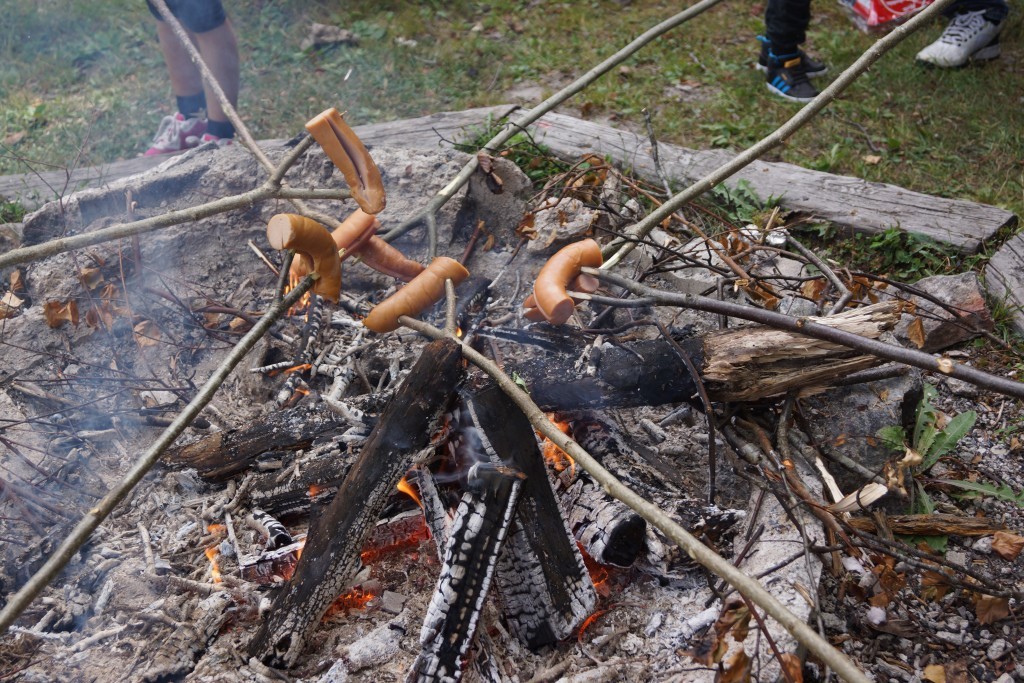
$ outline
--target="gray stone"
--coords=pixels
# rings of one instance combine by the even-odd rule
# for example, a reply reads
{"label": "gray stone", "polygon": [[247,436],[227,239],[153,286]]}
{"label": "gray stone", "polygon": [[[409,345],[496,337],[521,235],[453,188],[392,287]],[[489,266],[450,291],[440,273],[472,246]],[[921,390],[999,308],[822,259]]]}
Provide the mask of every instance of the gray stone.
{"label": "gray stone", "polygon": [[993,661],[999,660],[1005,656],[1010,652],[1011,648],[1010,644],[1004,638],[998,638],[991,643],[986,652],[986,656]]}
{"label": "gray stone", "polygon": [[977,539],[972,545],[972,550],[982,554],[990,554],[992,550],[992,545],[993,539],[991,536],[987,536]]}
{"label": "gray stone", "polygon": [[[918,308],[924,333],[924,343],[920,350],[932,353],[978,336],[971,328],[976,327],[983,330],[993,330],[993,322],[986,302],[985,293],[975,273],[970,272],[962,274],[934,276],[920,280],[913,286],[959,311],[957,317],[923,297],[914,296],[910,299]],[[906,344],[915,347],[908,337],[908,330],[915,316],[905,314],[895,330],[896,336]],[[929,315],[920,315],[925,311]]]}
{"label": "gray stone", "polygon": [[397,615],[401,613],[404,606],[408,599],[407,597],[398,593],[386,589],[381,597],[381,609],[386,612]]}
{"label": "gray stone", "polygon": [[504,157],[496,157],[491,160],[493,174],[501,179],[501,193],[495,192],[493,186],[488,183],[486,175],[479,170],[470,177],[465,201],[459,216],[459,224],[465,226],[464,231],[471,232],[476,226],[478,221],[483,221],[485,229],[498,240],[511,243],[518,239],[515,234],[515,230],[523,220],[527,209],[527,200],[532,191],[532,182],[516,164]]}
{"label": "gray stone", "polygon": [[566,244],[591,236],[595,228],[604,216],[600,211],[590,208],[578,199],[569,197],[559,200],[551,198],[533,213],[533,229],[537,236],[528,243],[527,248],[530,252],[541,254],[552,253]]}
{"label": "gray stone", "polygon": [[984,271],[985,283],[989,296],[1011,312],[1014,326],[1019,333],[1024,333],[1024,234],[1018,234],[1005,242],[996,252],[990,260]]}
{"label": "gray stone", "polygon": [[[915,369],[904,376],[864,384],[835,388],[815,397],[812,410],[807,412],[811,435],[819,446],[827,450],[842,453],[872,472],[877,472],[897,454],[883,445],[874,435],[883,427],[902,424],[905,409],[912,413],[919,399],[922,383],[920,371]],[[830,469],[843,492],[856,490],[867,481],[865,477],[837,466]]]}
{"label": "gray stone", "polygon": [[964,634],[961,632],[937,631],[935,634],[936,639],[943,642],[958,646],[964,645]]}

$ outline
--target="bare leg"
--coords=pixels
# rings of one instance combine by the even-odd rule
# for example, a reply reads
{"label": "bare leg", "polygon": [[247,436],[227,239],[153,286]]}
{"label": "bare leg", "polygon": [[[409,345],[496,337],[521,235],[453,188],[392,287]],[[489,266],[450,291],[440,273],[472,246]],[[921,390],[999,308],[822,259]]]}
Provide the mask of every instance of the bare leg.
{"label": "bare leg", "polygon": [[196,95],[203,91],[203,84],[199,70],[192,62],[187,52],[166,22],[157,21],[157,31],[160,45],[168,70],[174,96],[186,97]]}
{"label": "bare leg", "polygon": [[[195,41],[204,60],[218,82],[232,106],[236,106],[239,92],[239,59],[236,35],[229,20],[225,20],[224,24],[212,30],[203,33],[195,34]],[[211,90],[206,89],[206,98],[208,110],[208,118],[217,121],[227,121],[227,117],[219,101]]]}

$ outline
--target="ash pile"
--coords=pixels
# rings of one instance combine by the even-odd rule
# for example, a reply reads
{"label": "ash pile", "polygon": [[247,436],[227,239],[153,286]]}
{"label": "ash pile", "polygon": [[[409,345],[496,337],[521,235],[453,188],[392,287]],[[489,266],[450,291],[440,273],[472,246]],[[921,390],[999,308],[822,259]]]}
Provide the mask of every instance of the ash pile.
{"label": "ash pile", "polygon": [[[360,320],[402,283],[351,259],[341,269],[343,289],[337,304],[314,294],[276,323],[179,441],[0,641],[0,668],[14,680],[155,681],[374,680],[716,680],[722,670],[776,672],[796,648],[792,636],[773,622],[753,627],[747,606],[645,520],[611,496],[556,445],[537,434],[522,412],[476,370],[466,368],[454,342],[429,341],[407,329],[376,335]],[[437,252],[463,263],[471,274],[458,288],[454,321],[441,303],[422,315],[440,327],[456,322],[466,340],[505,369],[559,425],[608,469],[708,545],[766,583],[777,598],[804,620],[816,605],[821,561],[805,548],[832,544],[806,508],[785,506],[756,484],[744,452],[767,427],[743,407],[727,417],[738,429],[710,431],[697,385],[707,383],[712,400],[745,403],[825,383],[877,363],[851,353],[808,349],[773,366],[734,373],[745,328],[722,332],[716,316],[677,309],[609,306],[585,294],[565,327],[529,321],[522,304],[545,260],[564,246],[592,236],[602,242],[640,215],[644,190],[596,158],[584,158],[539,189],[507,158],[489,161],[437,215]],[[9,596],[29,579],[87,509],[115,483],[277,297],[282,257],[267,244],[267,224],[289,208],[279,201],[259,203],[140,236],[46,258],[2,275],[20,283],[19,305],[1,323],[2,593]],[[718,248],[666,225],[619,267],[668,291],[713,294],[818,315],[830,292],[808,289],[806,263],[780,255],[771,234],[704,217],[696,232],[723,234]],[[82,192],[30,215],[21,229],[26,245],[155,216],[253,189],[263,173],[243,149],[197,149],[107,190]],[[443,148],[431,154],[376,147],[372,152],[387,191],[384,230],[418,211],[463,168],[467,155]],[[834,417],[811,415],[789,432],[795,464],[819,500],[824,487],[856,492],[882,469],[863,464],[838,482],[817,475],[814,442]],[[341,182],[328,156],[312,149],[287,174],[291,187],[337,187]],[[422,225],[391,242],[408,260],[429,263],[429,241]],[[914,393],[919,376],[888,378],[889,406]],[[311,199],[309,204],[327,215],[350,211],[341,202]],[[723,287],[724,275],[739,262],[752,279]],[[694,373],[677,356],[682,347],[701,360]],[[873,323],[881,335],[897,321]]]}

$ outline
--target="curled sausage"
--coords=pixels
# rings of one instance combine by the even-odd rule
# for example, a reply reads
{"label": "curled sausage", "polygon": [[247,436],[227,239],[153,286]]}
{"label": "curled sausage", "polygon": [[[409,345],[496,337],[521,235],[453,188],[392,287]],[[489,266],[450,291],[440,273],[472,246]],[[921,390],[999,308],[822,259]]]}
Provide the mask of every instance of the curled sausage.
{"label": "curled sausage", "polygon": [[397,249],[373,234],[358,250],[358,256],[366,265],[377,271],[404,281],[409,282],[424,271],[424,266],[418,262],[408,258]]}
{"label": "curled sausage", "polygon": [[445,279],[451,279],[456,286],[470,274],[459,262],[447,257],[438,257],[424,270],[394,294],[373,308],[363,321],[364,326],[375,332],[382,333],[396,330],[399,325],[398,318],[404,315],[415,316],[444,297]]}
{"label": "curled sausage", "polygon": [[296,214],[277,214],[271,218],[267,225],[267,235],[270,245],[277,250],[295,249],[297,258],[300,263],[290,271],[294,276],[297,272],[303,275],[313,271],[319,273],[320,278],[313,287],[313,292],[335,302],[339,300],[341,285],[341,267],[336,245],[330,232],[320,223]]}
{"label": "curled sausage", "polygon": [[538,315],[530,312],[535,304],[543,318],[556,325],[564,324],[574,311],[574,303],[567,291],[568,284],[573,283],[574,288],[584,291],[595,291],[597,282],[591,276],[581,275],[581,267],[599,267],[603,262],[600,247],[594,239],[588,239],[565,246],[554,254],[541,269],[534,283],[533,294],[523,303],[527,310],[527,317],[533,321]]}
{"label": "curled sausage", "polygon": [[375,216],[358,208],[353,212],[331,233],[338,251],[345,250],[347,256],[359,249],[374,233],[378,224]]}
{"label": "curled sausage", "polygon": [[352,195],[362,210],[369,214],[377,214],[385,208],[386,196],[379,170],[364,145],[352,129],[345,122],[337,109],[331,108],[311,119],[305,126],[308,131],[342,173],[351,190]]}

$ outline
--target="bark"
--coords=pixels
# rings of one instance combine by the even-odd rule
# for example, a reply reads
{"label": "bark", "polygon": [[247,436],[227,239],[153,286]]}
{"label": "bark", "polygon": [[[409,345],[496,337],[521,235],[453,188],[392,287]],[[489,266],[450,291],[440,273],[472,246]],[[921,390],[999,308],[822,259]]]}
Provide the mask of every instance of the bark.
{"label": "bark", "polygon": [[402,385],[385,409],[378,424],[367,440],[357,461],[332,502],[310,529],[305,548],[292,579],[276,596],[271,612],[251,643],[250,653],[266,664],[289,667],[296,663],[310,635],[329,606],[357,574],[361,566],[360,553],[391,492],[413,464],[418,453],[429,445],[431,436],[436,433],[463,373],[459,346],[448,339],[428,345]]}

